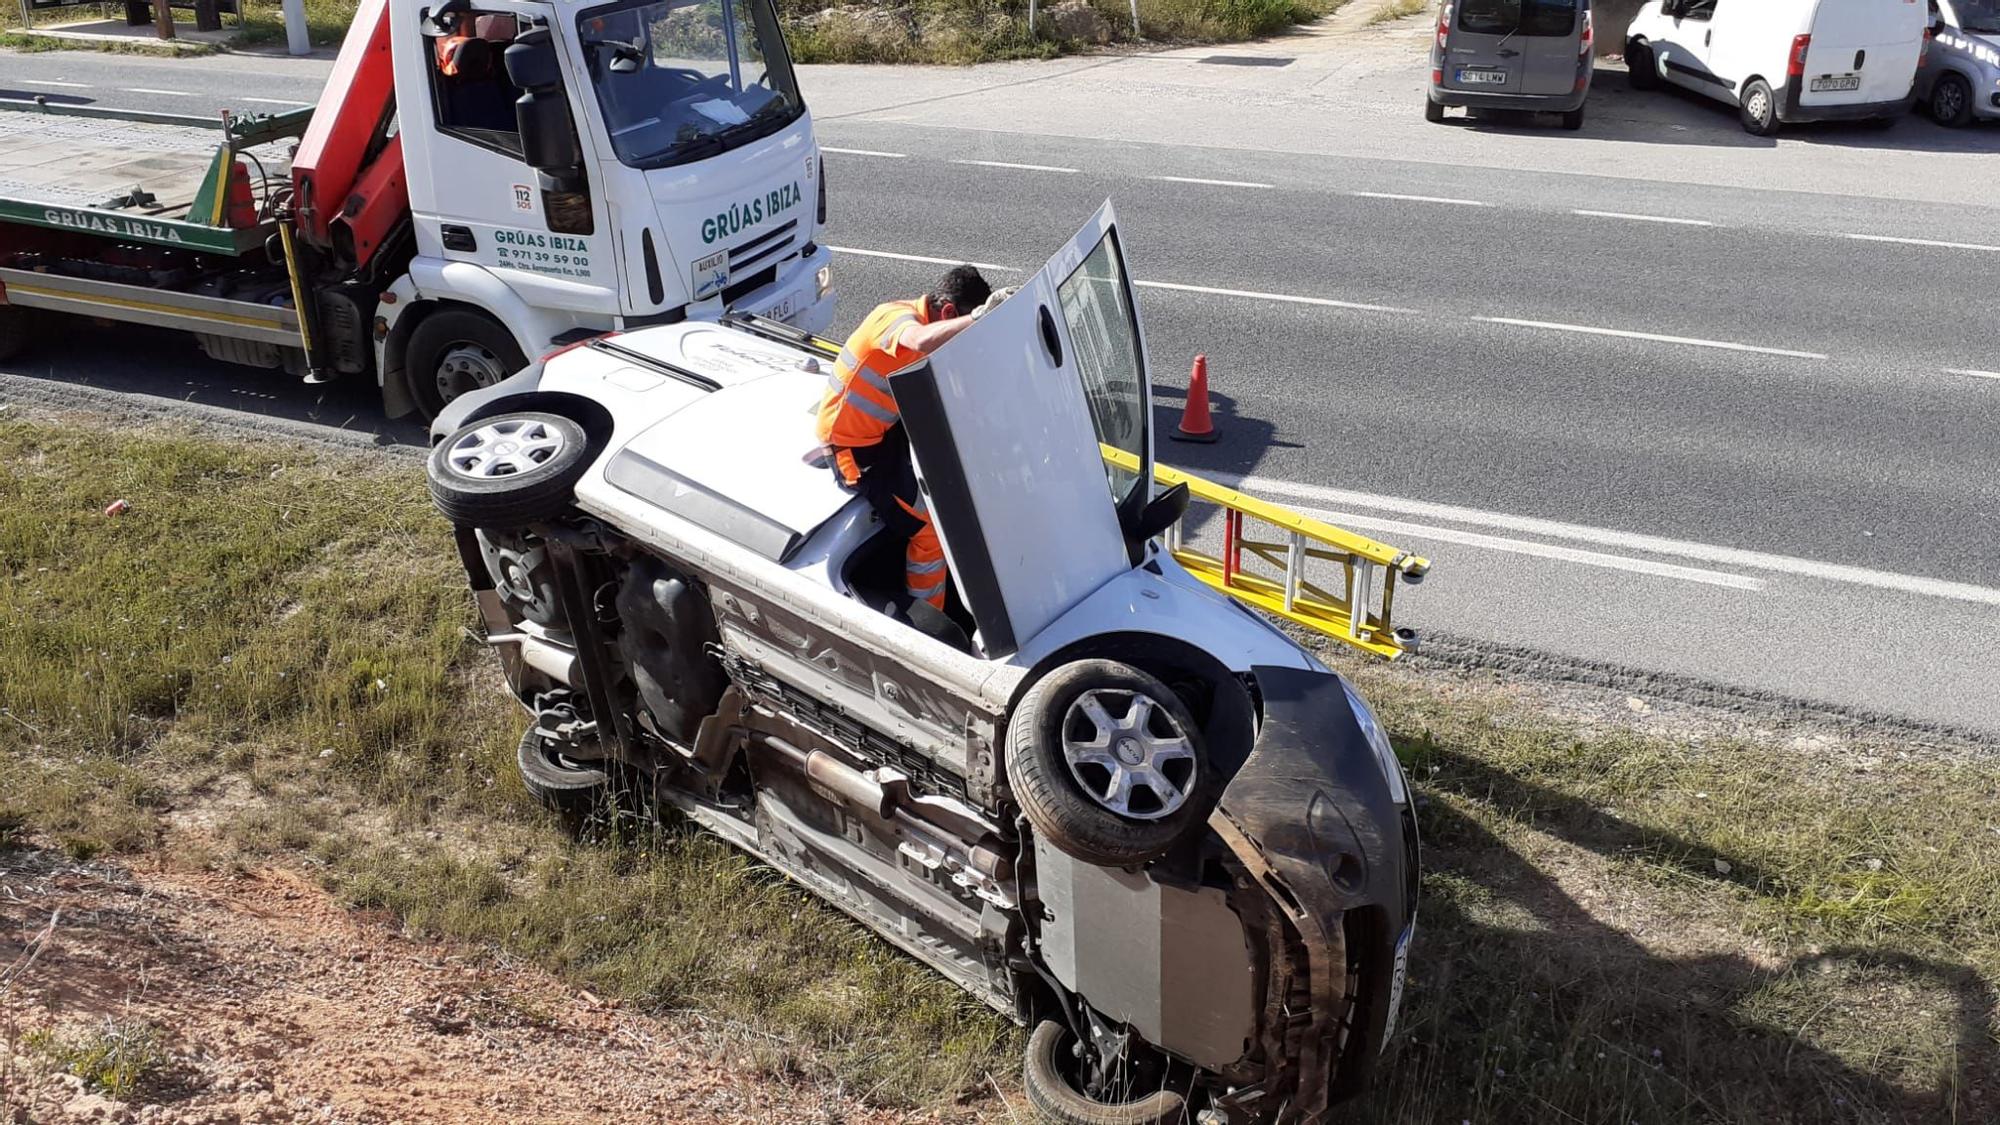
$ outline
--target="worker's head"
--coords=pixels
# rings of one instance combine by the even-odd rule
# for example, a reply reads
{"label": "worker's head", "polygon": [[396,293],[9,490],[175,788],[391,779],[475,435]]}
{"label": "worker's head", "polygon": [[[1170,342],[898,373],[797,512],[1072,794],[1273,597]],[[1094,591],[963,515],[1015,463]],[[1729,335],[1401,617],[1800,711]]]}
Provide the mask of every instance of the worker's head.
{"label": "worker's head", "polygon": [[991,287],[975,267],[968,265],[960,265],[952,268],[945,273],[935,290],[927,296],[935,319],[948,319],[969,314],[984,304],[991,294]]}

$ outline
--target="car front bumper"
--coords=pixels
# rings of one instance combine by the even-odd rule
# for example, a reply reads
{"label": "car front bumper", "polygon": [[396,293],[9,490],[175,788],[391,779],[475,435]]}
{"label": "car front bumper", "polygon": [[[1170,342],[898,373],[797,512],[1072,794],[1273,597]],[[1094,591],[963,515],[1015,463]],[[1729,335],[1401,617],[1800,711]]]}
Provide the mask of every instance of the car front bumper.
{"label": "car front bumper", "polygon": [[1417,831],[1406,782],[1384,739],[1379,754],[1339,677],[1331,673],[1259,666],[1254,673],[1265,713],[1252,753],[1225,788],[1210,824],[1268,893],[1300,937],[1308,962],[1312,1022],[1299,1038],[1297,1110],[1303,1120],[1362,1089],[1394,1026],[1408,948],[1415,926],[1418,850]]}

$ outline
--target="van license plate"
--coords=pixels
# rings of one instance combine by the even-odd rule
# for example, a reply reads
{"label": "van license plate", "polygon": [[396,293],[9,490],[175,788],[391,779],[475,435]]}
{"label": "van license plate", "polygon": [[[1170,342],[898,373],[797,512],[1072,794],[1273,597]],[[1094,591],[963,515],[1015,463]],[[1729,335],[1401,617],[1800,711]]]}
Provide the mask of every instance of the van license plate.
{"label": "van license plate", "polygon": [[1814,92],[1858,91],[1860,79],[1858,75],[1832,75],[1812,78],[1809,89]]}
{"label": "van license plate", "polygon": [[1505,84],[1508,74],[1503,70],[1461,68],[1457,71],[1456,80],[1463,85],[1498,85]]}

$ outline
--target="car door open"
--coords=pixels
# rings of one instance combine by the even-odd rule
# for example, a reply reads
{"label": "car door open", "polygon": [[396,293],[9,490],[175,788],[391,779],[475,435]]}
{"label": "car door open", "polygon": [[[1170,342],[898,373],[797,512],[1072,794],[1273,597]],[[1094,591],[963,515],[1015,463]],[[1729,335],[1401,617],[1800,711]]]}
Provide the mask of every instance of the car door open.
{"label": "car door open", "polygon": [[[1014,294],[924,362],[892,377],[891,383],[954,581],[971,612],[987,656],[1004,656],[1132,563],[1125,534],[1151,496],[1150,396],[1142,337],[1113,209],[1108,201],[1082,230]],[[1136,457],[1138,472],[1106,467],[1103,445]]]}

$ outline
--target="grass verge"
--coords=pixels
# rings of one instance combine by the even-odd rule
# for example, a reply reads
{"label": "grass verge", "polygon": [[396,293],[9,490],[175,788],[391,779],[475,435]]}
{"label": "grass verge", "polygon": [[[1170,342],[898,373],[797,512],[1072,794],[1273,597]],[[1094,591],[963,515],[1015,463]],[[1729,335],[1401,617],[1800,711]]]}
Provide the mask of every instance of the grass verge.
{"label": "grass verge", "polygon": [[[166,825],[217,819],[236,849],[311,871],[353,903],[392,911],[413,929],[489,943],[657,1011],[692,1011],[742,1028],[771,1072],[830,1074],[886,1106],[936,1107],[1014,1072],[1017,1039],[997,1018],[851,923],[708,837],[669,826],[594,844],[572,842],[531,806],[510,769],[516,723],[489,658],[462,637],[471,612],[441,523],[430,513],[415,466],[39,418],[0,420],[0,619],[0,827],[89,856],[156,848]],[[1427,893],[1399,1041],[1357,1119],[1397,1122],[1863,1122],[2000,1120],[1992,993],[2000,966],[2000,786],[1991,762],[1914,748],[1578,729],[1462,676],[1353,664],[1418,783]]]}
{"label": "grass verge", "polygon": [[1370,26],[1391,22],[1422,13],[1430,9],[1432,0],[1390,0],[1370,16],[1366,24]]}

